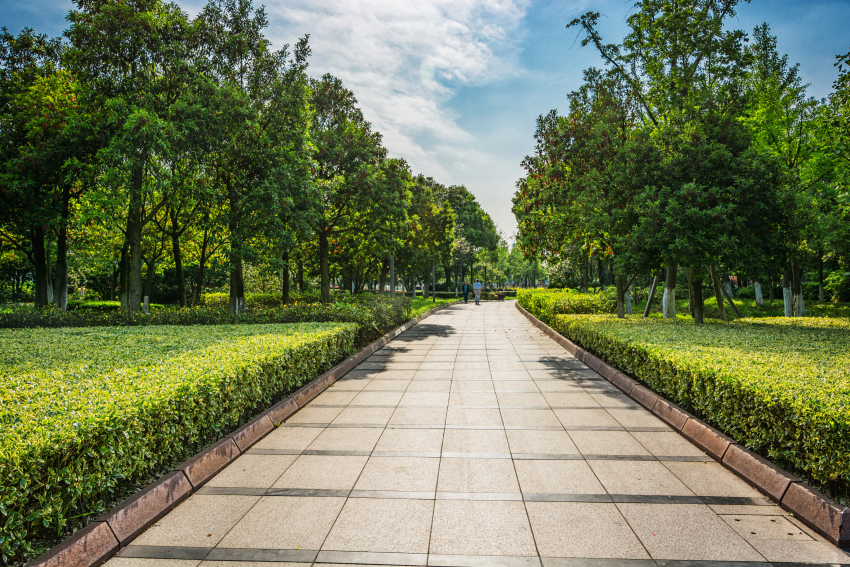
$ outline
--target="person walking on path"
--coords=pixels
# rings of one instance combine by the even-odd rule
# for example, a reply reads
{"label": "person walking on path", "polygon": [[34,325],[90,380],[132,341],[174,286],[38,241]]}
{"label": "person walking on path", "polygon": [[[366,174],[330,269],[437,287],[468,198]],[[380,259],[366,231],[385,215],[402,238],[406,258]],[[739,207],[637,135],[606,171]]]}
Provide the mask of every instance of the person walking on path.
{"label": "person walking on path", "polygon": [[482,285],[479,280],[478,282],[477,279],[473,287],[474,289],[475,303],[476,305],[480,305],[480,299],[482,287]]}
{"label": "person walking on path", "polygon": [[464,302],[464,303],[468,303],[468,297],[470,289],[470,287],[466,281],[464,280],[461,290],[463,294]]}

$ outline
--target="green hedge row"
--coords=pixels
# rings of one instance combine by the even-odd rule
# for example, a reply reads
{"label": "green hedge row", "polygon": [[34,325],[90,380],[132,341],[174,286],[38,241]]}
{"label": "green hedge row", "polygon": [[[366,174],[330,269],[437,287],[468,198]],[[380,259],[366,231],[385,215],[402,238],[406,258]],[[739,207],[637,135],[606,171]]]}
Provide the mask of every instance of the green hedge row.
{"label": "green hedge row", "polygon": [[518,303],[528,311],[547,324],[553,327],[556,315],[569,314],[600,314],[616,312],[616,294],[613,289],[595,293],[584,293],[568,289],[518,289],[517,294]]}
{"label": "green hedge row", "polygon": [[[104,311],[119,311],[121,307],[120,301],[91,301],[69,300],[67,304],[67,310],[81,310]],[[165,306],[161,304],[151,304],[148,306],[152,309],[163,309]]]}
{"label": "green hedge row", "polygon": [[176,325],[271,324],[309,322],[351,322],[359,325],[356,341],[359,347],[366,344],[408,320],[411,313],[411,298],[398,296],[391,300],[389,296],[366,296],[354,302],[341,302],[325,305],[316,303],[306,304],[293,304],[283,307],[259,309],[249,309],[247,313],[235,315],[225,309],[197,308],[168,308],[155,310],[149,314],[137,313],[129,314],[119,311],[74,310],[63,313],[52,310],[41,310],[29,309],[0,314],[0,328],[68,327]]}
{"label": "green hedge row", "polygon": [[834,497],[846,501],[850,495],[850,321],[824,318],[773,318],[741,319],[728,324],[708,322],[701,326],[675,320],[631,318],[621,319],[611,316],[557,316],[554,329],[620,370],[635,377],[652,389],[685,408],[770,460],[813,481]]}
{"label": "green hedge row", "polygon": [[104,511],[110,504],[231,431],[306,382],[310,381],[355,350],[357,324],[311,324],[287,325],[236,325],[193,327],[155,327],[0,330],[0,427],[0,555],[5,563],[17,563],[38,555],[61,535]]}
{"label": "green hedge row", "polygon": [[[272,308],[281,307],[284,305],[281,294],[275,293],[245,293],[245,303],[247,309],[258,308]],[[220,292],[202,293],[201,300],[201,304],[207,308],[220,309],[228,309],[230,300],[229,293]],[[321,295],[318,293],[306,293],[290,292],[290,304],[317,303],[321,303]]]}

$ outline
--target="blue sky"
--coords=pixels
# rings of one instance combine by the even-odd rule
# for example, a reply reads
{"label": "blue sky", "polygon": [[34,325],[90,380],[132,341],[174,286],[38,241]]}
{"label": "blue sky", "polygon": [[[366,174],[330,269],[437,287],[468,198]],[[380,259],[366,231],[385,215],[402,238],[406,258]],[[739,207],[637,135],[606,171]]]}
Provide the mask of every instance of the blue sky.
{"label": "blue sky", "polygon": [[[602,63],[590,47],[581,49],[574,30],[564,29],[569,20],[590,9],[602,13],[601,30],[607,42],[618,42],[624,35],[632,0],[291,0],[265,2],[271,26],[266,32],[277,48],[309,32],[313,51],[309,72],[316,77],[328,72],[338,76],[356,93],[366,116],[383,135],[391,155],[407,158],[414,173],[424,173],[446,184],[464,184],[471,190],[509,238],[516,230],[510,203],[516,181],[522,174],[520,162],[532,149],[535,118],[553,108],[566,111],[566,93],[580,86],[582,69]],[[755,0],[740,7],[738,16],[730,25],[748,32],[766,20],[778,36],[780,50],[789,54],[792,63],[800,63],[803,79],[811,84],[810,94],[819,98],[828,95],[835,77],[834,56],[850,50],[850,0]],[[65,28],[65,16],[72,7],[70,0],[0,0],[0,24],[15,33],[25,26],[56,36]],[[180,0],[179,4],[194,16],[204,0]]]}

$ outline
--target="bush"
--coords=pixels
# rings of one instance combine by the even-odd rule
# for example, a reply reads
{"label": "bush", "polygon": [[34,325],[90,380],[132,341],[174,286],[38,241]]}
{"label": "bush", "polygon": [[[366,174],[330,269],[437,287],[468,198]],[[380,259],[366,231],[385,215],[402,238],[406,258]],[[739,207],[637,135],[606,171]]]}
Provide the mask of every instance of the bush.
{"label": "bush", "polygon": [[234,326],[8,330],[0,331],[0,388],[2,436],[0,443],[0,550],[5,562],[35,556],[57,536],[103,512],[122,490],[143,484],[224,435],[353,352],[357,328],[354,324],[300,324],[296,325],[244,325]]}
{"label": "bush", "polygon": [[[69,300],[67,304],[67,310],[80,310],[103,311],[120,311],[121,305],[119,301],[91,301]],[[160,309],[164,308],[164,305],[158,304],[149,304],[151,309]]]}
{"label": "bush", "polygon": [[193,308],[166,308],[154,311],[149,314],[114,311],[77,310],[64,313],[48,310],[26,309],[0,313],[0,328],[71,327],[114,326],[255,324],[273,324],[307,322],[349,322],[359,324],[355,344],[362,346],[386,333],[409,319],[411,311],[411,298],[398,296],[394,300],[384,295],[362,297],[353,302],[341,302],[325,305],[317,303],[305,304],[293,304],[283,307],[250,310],[243,314],[232,314],[227,309]]}
{"label": "bush", "polygon": [[568,289],[517,289],[517,295],[519,304],[542,321],[550,325],[554,325],[555,315],[568,314],[591,314],[616,313],[616,294],[610,287],[608,290],[596,293],[584,293]]}
{"label": "bush", "polygon": [[558,316],[554,326],[559,332],[622,371],[629,374],[760,454],[818,484],[834,497],[846,500],[850,486],[850,345],[850,321],[822,318],[778,318],[742,319],[728,324],[708,322],[701,326],[674,320],[598,316]]}
{"label": "bush", "polygon": [[[245,293],[245,306],[247,309],[270,308],[282,307],[284,305],[281,294],[265,293]],[[229,292],[212,292],[202,294],[201,299],[201,304],[207,308],[216,309],[229,309]],[[321,300],[321,295],[317,293],[306,293],[290,292],[290,304],[297,303],[319,303]]]}

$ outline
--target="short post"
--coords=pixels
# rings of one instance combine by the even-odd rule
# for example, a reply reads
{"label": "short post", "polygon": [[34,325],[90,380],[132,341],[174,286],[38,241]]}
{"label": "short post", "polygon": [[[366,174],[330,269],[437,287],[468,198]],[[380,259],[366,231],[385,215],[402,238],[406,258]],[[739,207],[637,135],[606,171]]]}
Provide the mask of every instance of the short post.
{"label": "short post", "polygon": [[391,286],[390,294],[393,298],[395,294],[395,275],[394,260],[394,256],[390,254],[389,258],[390,270],[390,288]]}

